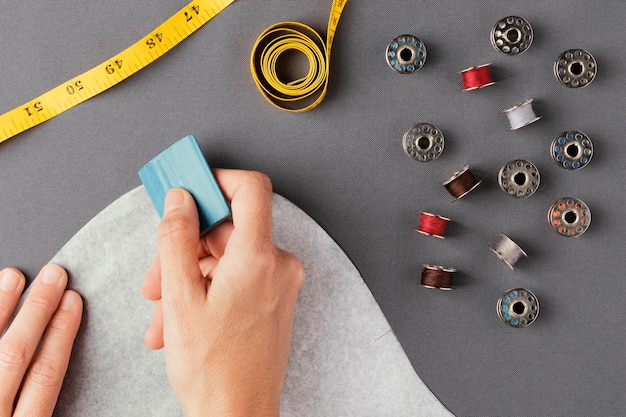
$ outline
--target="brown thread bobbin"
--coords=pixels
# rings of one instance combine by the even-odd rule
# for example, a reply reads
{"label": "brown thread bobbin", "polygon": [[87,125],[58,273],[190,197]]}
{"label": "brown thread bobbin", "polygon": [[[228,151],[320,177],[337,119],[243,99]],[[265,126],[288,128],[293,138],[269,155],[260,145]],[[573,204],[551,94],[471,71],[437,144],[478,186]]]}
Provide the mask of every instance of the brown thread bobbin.
{"label": "brown thread bobbin", "polygon": [[457,172],[442,184],[450,194],[454,197],[454,202],[466,195],[480,184],[482,180],[477,180],[473,174],[469,169],[469,166],[465,166],[463,169]]}
{"label": "brown thread bobbin", "polygon": [[425,264],[422,274],[420,285],[427,288],[432,288],[444,290],[452,290],[453,273],[457,270],[452,268],[435,265]]}

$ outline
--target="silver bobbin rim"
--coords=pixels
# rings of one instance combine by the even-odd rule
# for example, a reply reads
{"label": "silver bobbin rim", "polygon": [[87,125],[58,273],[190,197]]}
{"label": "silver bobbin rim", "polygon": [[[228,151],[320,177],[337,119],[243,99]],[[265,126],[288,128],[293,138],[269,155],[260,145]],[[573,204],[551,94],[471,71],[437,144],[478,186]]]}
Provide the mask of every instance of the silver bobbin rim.
{"label": "silver bobbin rim", "polygon": [[[593,156],[593,144],[588,135],[580,131],[573,130],[561,132],[551,143],[550,152],[553,159],[560,167],[569,170],[574,170],[583,168],[589,164]],[[568,149],[572,147],[576,147],[577,151],[577,155],[569,155]]]}
{"label": "silver bobbin rim", "polygon": [[[435,126],[429,123],[418,123],[407,130],[403,136],[402,144],[405,153],[414,160],[420,162],[428,162],[436,159],[442,154],[445,147],[445,139],[441,130]],[[425,139],[429,142],[427,146],[422,146],[421,139]]]}
{"label": "silver bobbin rim", "polygon": [[[560,235],[567,237],[578,237],[584,233],[589,227],[591,222],[591,211],[585,202],[579,199],[570,197],[566,197],[557,200],[553,203],[548,211],[548,222],[551,228]],[[563,218],[569,213],[576,217],[571,221]]]}
{"label": "silver bobbin rim", "polygon": [[[524,328],[535,322],[539,314],[540,310],[539,300],[533,292],[524,288],[516,288],[508,291],[500,296],[496,304],[497,315],[503,323],[515,328]],[[519,313],[514,310],[514,306],[519,303],[523,306],[523,311]]]}
{"label": "silver bobbin rim", "polygon": [[[417,71],[422,68],[426,61],[427,57],[426,47],[420,39],[412,35],[404,34],[406,35],[399,35],[390,42],[386,49],[386,62],[392,69],[398,73],[405,74],[409,74]],[[410,59],[406,59],[400,55],[407,49],[411,54]]]}
{"label": "silver bobbin rim", "polygon": [[[488,247],[496,256],[499,260],[505,264],[512,270],[514,270],[514,265],[513,265],[499,252],[494,248],[489,246]],[[527,253],[515,242],[506,235],[504,233],[500,233],[501,236],[516,247],[519,251],[524,257],[528,257]]]}
{"label": "silver bobbin rim", "polygon": [[595,78],[597,74],[597,63],[594,57],[590,53],[583,49],[569,49],[560,54],[555,61],[553,69],[554,75],[561,84],[569,88],[583,88],[590,84]]}
{"label": "silver bobbin rim", "polygon": [[[530,48],[532,44],[534,36],[532,27],[528,21],[518,16],[508,16],[498,21],[491,30],[490,37],[491,44],[499,53],[512,56],[521,54]],[[507,35],[513,31],[517,36],[514,41]]]}
{"label": "silver bobbin rim", "polygon": [[[493,64],[491,63],[487,63],[485,64],[481,64],[483,65],[469,67],[463,70],[459,71],[460,75],[466,72],[484,67],[488,67]],[[492,82],[478,86],[474,87],[467,88],[463,88],[463,91],[470,91],[490,86],[495,84],[496,82],[497,81],[492,81]]]}
{"label": "silver bobbin rim", "polygon": [[[517,198],[526,198],[534,194],[540,186],[540,174],[538,168],[530,161],[522,159],[517,159],[509,161],[501,167],[498,176],[498,182],[500,189],[508,195]],[[523,175],[525,180],[523,184],[519,184],[516,179],[519,174]]]}

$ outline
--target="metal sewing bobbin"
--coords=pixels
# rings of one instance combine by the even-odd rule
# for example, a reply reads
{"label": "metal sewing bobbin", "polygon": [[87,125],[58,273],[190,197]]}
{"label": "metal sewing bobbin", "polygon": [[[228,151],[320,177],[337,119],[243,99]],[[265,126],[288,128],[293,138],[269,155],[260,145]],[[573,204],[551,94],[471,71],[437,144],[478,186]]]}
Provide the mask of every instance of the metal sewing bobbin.
{"label": "metal sewing bobbin", "polygon": [[470,67],[461,71],[463,87],[463,91],[469,91],[493,85],[495,82],[492,78],[489,68],[491,64],[490,63],[474,67]]}
{"label": "metal sewing bobbin", "polygon": [[443,239],[445,230],[450,219],[442,216],[431,213],[425,212],[420,212],[419,223],[418,227],[414,228],[413,230],[428,236],[432,236]]}
{"label": "metal sewing bobbin", "polygon": [[533,99],[528,99],[511,107],[503,111],[506,114],[510,124],[510,130],[516,130],[523,127],[535,122],[541,118],[541,116],[537,116],[534,112],[532,105]]}
{"label": "metal sewing bobbin", "polygon": [[497,302],[497,312],[498,316],[502,322],[512,327],[519,328],[525,327],[533,323],[539,315],[539,302],[536,296],[529,290],[522,288],[517,288],[508,291],[501,295]]}
{"label": "metal sewing bobbin", "polygon": [[403,148],[406,154],[415,160],[421,162],[426,162],[431,161],[439,157],[443,152],[445,144],[445,140],[443,134],[440,129],[433,125],[428,123],[420,123],[413,126],[405,132],[402,142]]}
{"label": "metal sewing bobbin", "polygon": [[469,169],[469,165],[460,170],[455,173],[441,185],[453,196],[455,201],[463,197],[476,188],[482,181],[477,179]]}
{"label": "metal sewing bobbin", "polygon": [[591,222],[591,213],[589,208],[582,200],[570,197],[566,197],[558,200],[551,205],[548,212],[548,221],[551,228],[556,232],[567,237],[577,237],[583,234],[588,228]]}
{"label": "metal sewing bobbin", "polygon": [[590,161],[593,155],[593,146],[592,142],[588,136],[582,132],[578,131],[564,131],[552,141],[550,152],[555,162],[563,168],[570,170],[580,169],[587,165]]}
{"label": "metal sewing bobbin", "polygon": [[523,18],[516,16],[508,16],[498,21],[491,30],[490,38],[492,46],[500,53],[508,55],[517,55],[523,53],[531,46],[533,39],[533,30],[530,24]]}
{"label": "metal sewing bobbin", "polygon": [[498,258],[501,261],[505,264],[512,270],[514,269],[514,266],[521,257],[527,257],[527,254],[523,251],[520,246],[507,236],[501,232],[501,240],[497,242],[494,246],[489,248]]}
{"label": "metal sewing bobbin", "polygon": [[595,79],[597,72],[597,63],[594,57],[588,52],[582,49],[569,49],[560,54],[554,64],[554,74],[558,81],[563,85],[570,88],[581,88],[588,85]]}
{"label": "metal sewing bobbin", "polygon": [[501,190],[511,196],[518,198],[525,198],[535,193],[539,186],[540,182],[540,176],[539,171],[535,165],[529,161],[521,159],[511,160],[501,167],[498,176],[498,182]]}
{"label": "metal sewing bobbin", "polygon": [[454,268],[446,267],[438,265],[424,264],[421,278],[420,285],[426,288],[445,290],[452,290],[453,274],[458,271]]}
{"label": "metal sewing bobbin", "polygon": [[386,52],[386,60],[389,66],[396,72],[404,74],[410,74],[422,68],[426,60],[427,56],[426,48],[423,42],[415,36],[409,35],[400,35],[392,40],[387,47]]}

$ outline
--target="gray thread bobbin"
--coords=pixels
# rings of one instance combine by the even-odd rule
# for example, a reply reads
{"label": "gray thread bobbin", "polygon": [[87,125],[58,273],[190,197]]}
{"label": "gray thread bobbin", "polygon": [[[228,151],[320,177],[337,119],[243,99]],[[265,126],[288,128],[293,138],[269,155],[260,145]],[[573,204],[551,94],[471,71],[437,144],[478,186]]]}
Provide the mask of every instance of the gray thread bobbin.
{"label": "gray thread bobbin", "polygon": [[525,327],[533,323],[536,319],[539,313],[539,302],[536,296],[529,290],[522,288],[518,288],[507,291],[497,300],[497,312],[498,316],[502,322],[512,327],[519,328]]}
{"label": "gray thread bobbin", "polygon": [[589,137],[581,131],[564,131],[552,141],[550,152],[555,162],[564,169],[573,170],[585,167],[590,161],[593,155],[593,145]]}
{"label": "gray thread bobbin", "polygon": [[406,74],[412,73],[422,68],[426,60],[427,56],[426,48],[421,40],[411,35],[400,35],[392,40],[387,47],[386,52],[386,60],[389,66],[396,72]]}
{"label": "gray thread bobbin", "polygon": [[445,140],[443,134],[440,129],[433,125],[428,123],[420,123],[413,126],[404,134],[402,142],[405,153],[416,161],[423,162],[431,161],[439,157],[443,151],[445,144]]}
{"label": "gray thread bobbin", "polygon": [[531,46],[534,36],[532,26],[524,19],[517,16],[508,16],[497,22],[492,29],[490,36],[492,46],[500,53],[508,55],[517,55],[523,53]]}
{"label": "gray thread bobbin", "polygon": [[577,237],[583,234],[588,228],[591,222],[591,213],[589,208],[582,200],[569,197],[559,199],[553,203],[548,212],[548,221],[552,229],[556,232],[567,237]]}
{"label": "gray thread bobbin", "polygon": [[492,247],[488,247],[498,258],[501,261],[505,264],[512,270],[514,269],[514,266],[521,257],[527,257],[526,252],[521,249],[521,247],[506,235],[501,232],[501,240]]}
{"label": "gray thread bobbin", "polygon": [[501,190],[511,196],[518,198],[525,198],[535,193],[539,186],[540,182],[540,176],[539,171],[535,165],[528,160],[518,159],[507,162],[500,170],[498,176],[498,182]]}
{"label": "gray thread bobbin", "polygon": [[561,84],[569,88],[581,88],[587,86],[595,79],[597,72],[597,64],[595,58],[588,52],[582,49],[570,49],[560,54],[554,64],[554,75]]}

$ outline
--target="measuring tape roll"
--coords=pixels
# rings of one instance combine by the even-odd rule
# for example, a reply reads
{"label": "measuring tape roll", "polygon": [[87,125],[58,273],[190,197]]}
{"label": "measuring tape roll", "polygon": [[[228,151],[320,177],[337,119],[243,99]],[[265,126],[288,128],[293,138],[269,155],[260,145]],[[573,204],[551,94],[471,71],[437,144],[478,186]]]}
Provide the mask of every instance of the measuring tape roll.
{"label": "measuring tape roll", "polygon": [[[327,90],[329,74],[330,53],[336,29],[347,0],[334,0],[329,19],[326,41],[313,29],[305,24],[297,22],[283,22],[277,23],[264,30],[255,43],[251,54],[250,63],[251,72],[256,85],[264,97],[277,108],[292,112],[304,112],[317,106],[324,98]],[[309,63],[309,70],[306,76],[296,80],[286,82],[278,76],[277,64],[280,57],[290,51],[296,51],[305,55]]]}
{"label": "measuring tape roll", "polygon": [[48,120],[97,95],[119,83],[145,67],[166,53],[214,17],[235,0],[194,0],[188,4],[143,38],[120,53],[88,71],[54,88],[40,96],[0,116],[0,143]]}

